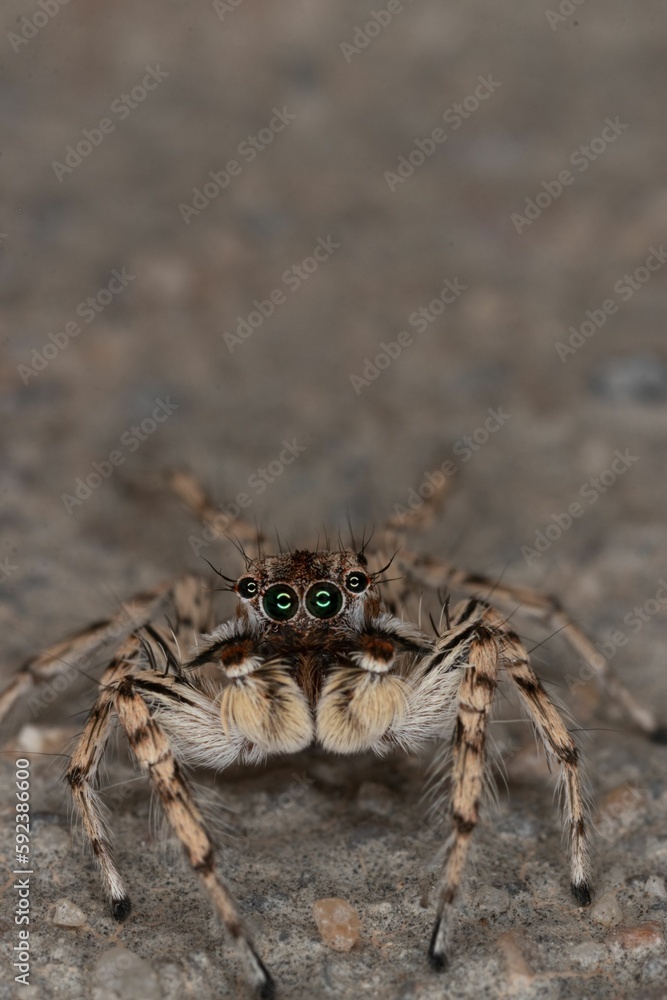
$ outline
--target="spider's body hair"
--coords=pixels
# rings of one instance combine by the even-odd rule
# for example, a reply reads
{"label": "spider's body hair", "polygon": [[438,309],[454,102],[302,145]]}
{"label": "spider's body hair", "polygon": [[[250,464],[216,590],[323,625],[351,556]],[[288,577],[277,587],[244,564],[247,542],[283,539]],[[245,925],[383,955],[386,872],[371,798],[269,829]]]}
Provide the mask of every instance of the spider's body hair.
{"label": "spider's body hair", "polygon": [[[417,512],[387,521],[376,553],[349,550],[261,553],[262,535],[243,521],[235,522],[246,572],[232,585],[239,601],[231,619],[221,624],[214,614],[208,581],[190,574],[129,601],[116,616],[54,645],[29,661],[0,697],[0,722],[25,690],[70,668],[86,665],[114,639],[118,647],[102,676],[99,694],[72,755],[66,778],[115,918],[125,920],[132,907],[112,849],[107,811],[97,791],[107,743],[118,723],[216,912],[245,960],[248,979],[262,1000],[274,998],[273,980],[258,956],[229,887],[216,870],[216,842],[187,774],[200,765],[219,773],[235,763],[256,764],[273,755],[294,753],[315,744],[340,755],[369,751],[382,756],[396,749],[417,753],[432,743],[436,748],[431,775],[432,813],[449,824],[437,886],[437,913],[429,953],[433,968],[444,969],[448,962],[452,913],[484,796],[490,788],[488,727],[499,684],[505,678],[513,687],[559,775],[558,783],[570,854],[572,890],[580,906],[591,902],[586,788],[575,741],[532,668],[527,650],[505,616],[519,605],[558,628],[642,729],[659,740],[665,736],[652,714],[632,698],[586,636],[569,621],[554,598],[467,574],[430,556],[419,558],[401,545],[407,528],[427,524],[440,498],[439,492]],[[422,586],[446,595],[452,587],[469,596],[450,610],[448,598],[432,638],[397,612],[411,606]],[[218,512],[192,477],[178,472],[172,486],[204,522],[217,530]],[[382,576],[394,558],[404,580]],[[168,602],[167,624],[155,624],[155,615]],[[505,613],[479,597],[480,589],[489,593]]]}

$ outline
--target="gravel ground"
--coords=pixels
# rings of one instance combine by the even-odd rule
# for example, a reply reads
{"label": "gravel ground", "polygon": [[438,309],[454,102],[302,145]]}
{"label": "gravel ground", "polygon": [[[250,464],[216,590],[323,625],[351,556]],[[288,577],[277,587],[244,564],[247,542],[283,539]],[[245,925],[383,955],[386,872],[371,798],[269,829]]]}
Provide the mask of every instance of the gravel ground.
{"label": "gravel ground", "polygon": [[[0,111],[7,140],[0,161],[0,278],[2,286],[0,611],[7,678],[25,655],[116,608],[118,600],[189,567],[202,569],[190,540],[200,529],[161,485],[164,468],[188,464],[222,503],[248,494],[251,516],[296,544],[312,544],[319,529],[377,522],[446,460],[452,463],[452,497],[445,515],[419,544],[475,570],[557,592],[638,696],[667,722],[663,651],[666,627],[664,494],[667,418],[664,95],[667,90],[664,3],[492,4],[487,0],[376,4],[247,3],[67,5],[6,1],[1,12]],[[598,706],[568,648],[556,636],[536,653],[538,667],[577,720],[598,812],[595,907],[581,912],[571,899],[549,776],[512,704],[493,732],[507,759],[507,789],[482,830],[459,909],[454,962],[445,979],[431,973],[424,957],[433,917],[426,901],[439,842],[419,809],[423,761],[296,757],[228,775],[217,787],[244,830],[223,852],[223,864],[284,997],[660,998],[666,993],[667,749],[649,743],[613,711]],[[0,999],[242,997],[241,969],[177,852],[160,850],[148,792],[120,748],[107,767],[112,823],[136,908],[128,924],[116,926],[107,914],[92,864],[71,838],[58,758],[30,755],[33,860],[30,987],[13,983],[14,754],[66,748],[91,692],[81,683],[36,717],[28,706],[4,737],[0,851],[4,865]],[[348,954],[330,950],[317,933],[312,903],[332,895],[349,901],[361,916],[360,941]],[[277,468],[285,440],[302,450],[292,464]]]}

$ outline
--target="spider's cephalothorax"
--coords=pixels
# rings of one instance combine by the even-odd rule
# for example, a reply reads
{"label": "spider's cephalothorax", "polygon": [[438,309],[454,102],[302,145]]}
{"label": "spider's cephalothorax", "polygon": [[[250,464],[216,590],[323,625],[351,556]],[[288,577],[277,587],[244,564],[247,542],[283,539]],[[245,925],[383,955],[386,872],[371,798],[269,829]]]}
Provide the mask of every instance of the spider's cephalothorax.
{"label": "spider's cephalothorax", "polygon": [[346,754],[370,748],[401,721],[407,704],[407,684],[399,675],[403,654],[427,653],[434,642],[407,623],[383,610],[375,575],[368,571],[363,553],[304,550],[247,561],[246,572],[233,587],[240,600],[235,617],[209,634],[188,666],[195,667],[211,661],[219,664],[227,681],[220,702],[223,731],[246,738],[247,747],[268,753],[297,751],[316,741],[329,750]]}
{"label": "spider's cephalothorax", "polygon": [[[87,663],[111,643],[122,640],[102,677],[100,691],[67,769],[67,779],[116,919],[125,920],[131,908],[125,884],[117,866],[97,790],[99,768],[116,719],[125,733],[135,760],[149,776],[166,816],[225,926],[246,960],[249,978],[263,1000],[274,997],[273,980],[259,957],[229,887],[216,871],[214,843],[180,763],[222,770],[234,762],[259,761],[271,754],[296,752],[313,743],[340,754],[370,749],[380,755],[395,747],[417,752],[430,740],[446,751],[435,756],[436,786],[446,790],[450,831],[437,887],[437,912],[429,952],[434,969],[446,968],[452,913],[485,788],[488,723],[498,686],[504,678],[514,687],[560,777],[570,852],[572,892],[580,906],[591,902],[588,829],[577,746],[529,662],[528,652],[509,622],[518,607],[561,631],[609,692],[648,735],[666,743],[667,733],[624,687],[588,638],[570,622],[554,598],[470,575],[432,557],[418,557],[402,546],[394,562],[404,580],[393,590],[379,568],[410,526],[426,524],[439,496],[406,518],[392,518],[381,531],[380,552],[304,551],[273,556],[262,556],[250,525],[238,520],[234,528],[255,551],[239,580],[228,580],[239,600],[234,616],[222,625],[215,614],[209,580],[189,575],[128,601],[114,618],[87,628],[29,659],[0,697],[0,722],[21,694],[75,666]],[[399,616],[411,595],[427,590],[469,595],[450,610],[446,600],[432,637]],[[219,514],[190,475],[175,473],[173,487],[209,526],[216,526]],[[499,611],[480,595],[485,591],[506,610]],[[167,605],[166,625],[154,622]]]}

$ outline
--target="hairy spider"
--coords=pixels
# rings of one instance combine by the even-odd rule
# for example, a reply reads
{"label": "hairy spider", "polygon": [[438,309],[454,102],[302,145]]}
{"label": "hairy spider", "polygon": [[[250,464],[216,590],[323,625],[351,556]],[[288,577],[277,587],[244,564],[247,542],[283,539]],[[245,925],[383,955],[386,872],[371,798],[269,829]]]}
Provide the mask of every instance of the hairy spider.
{"label": "hairy spider", "polygon": [[[502,609],[522,609],[563,632],[576,652],[593,666],[596,677],[648,735],[665,740],[651,713],[637,704],[584,634],[572,624],[553,598],[523,588],[500,585],[430,558],[418,557],[401,545],[393,560],[401,578],[384,581],[382,564],[409,528],[427,522],[440,496],[408,517],[393,517],[381,530],[378,550],[300,551],[265,556],[249,524],[235,522],[246,569],[238,580],[226,579],[239,602],[231,620],[216,624],[209,580],[191,575],[132,598],[116,616],[63,640],[28,661],[0,697],[0,721],[18,698],[33,685],[53,678],[69,666],[86,663],[116,636],[118,648],[102,676],[99,693],[65,775],[97,863],[114,918],[121,921],[130,914],[131,903],[114,855],[97,792],[99,768],[115,718],[121,724],[138,765],[147,773],[168,820],[223,923],[243,955],[249,980],[262,999],[275,996],[273,980],[259,957],[229,887],[216,870],[215,846],[184,774],[183,765],[207,766],[219,771],[234,762],[259,762],[274,754],[290,754],[315,744],[338,755],[370,751],[383,755],[395,747],[414,753],[433,741],[445,747],[435,766],[448,780],[449,834],[438,884],[436,919],[429,949],[430,962],[437,971],[446,968],[452,912],[478,816],[485,784],[487,728],[499,680],[505,676],[514,686],[550,758],[560,771],[564,819],[569,838],[572,892],[579,906],[591,903],[591,873],[581,767],[576,743],[530,665],[528,652]],[[400,616],[411,594],[426,588],[469,595],[450,610],[447,600],[434,636]],[[172,486],[204,522],[214,526],[218,513],[192,478],[182,471],[173,475]],[[169,609],[168,624],[155,623],[158,613]],[[479,594],[493,592],[493,605]]]}

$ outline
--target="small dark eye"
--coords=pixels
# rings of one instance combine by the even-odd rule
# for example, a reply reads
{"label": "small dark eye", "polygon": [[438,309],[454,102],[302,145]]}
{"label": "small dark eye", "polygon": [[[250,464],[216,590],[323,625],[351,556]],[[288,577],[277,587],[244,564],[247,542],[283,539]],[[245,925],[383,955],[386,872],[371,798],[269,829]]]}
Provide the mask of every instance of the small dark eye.
{"label": "small dark eye", "polygon": [[251,599],[258,595],[258,585],[256,580],[251,577],[245,577],[238,582],[236,587],[238,595],[245,599]]}
{"label": "small dark eye", "polygon": [[291,619],[298,612],[299,600],[297,594],[291,587],[283,584],[277,584],[268,588],[263,597],[263,603],[264,609],[269,617],[277,621],[285,621]]}
{"label": "small dark eye", "polygon": [[347,574],[345,582],[347,589],[354,593],[360,593],[367,589],[369,582],[368,577],[363,573],[356,571]]}
{"label": "small dark eye", "polygon": [[339,613],[343,605],[343,595],[339,588],[331,583],[321,583],[311,586],[306,595],[306,607],[310,614],[315,617],[324,619],[332,617]]}

